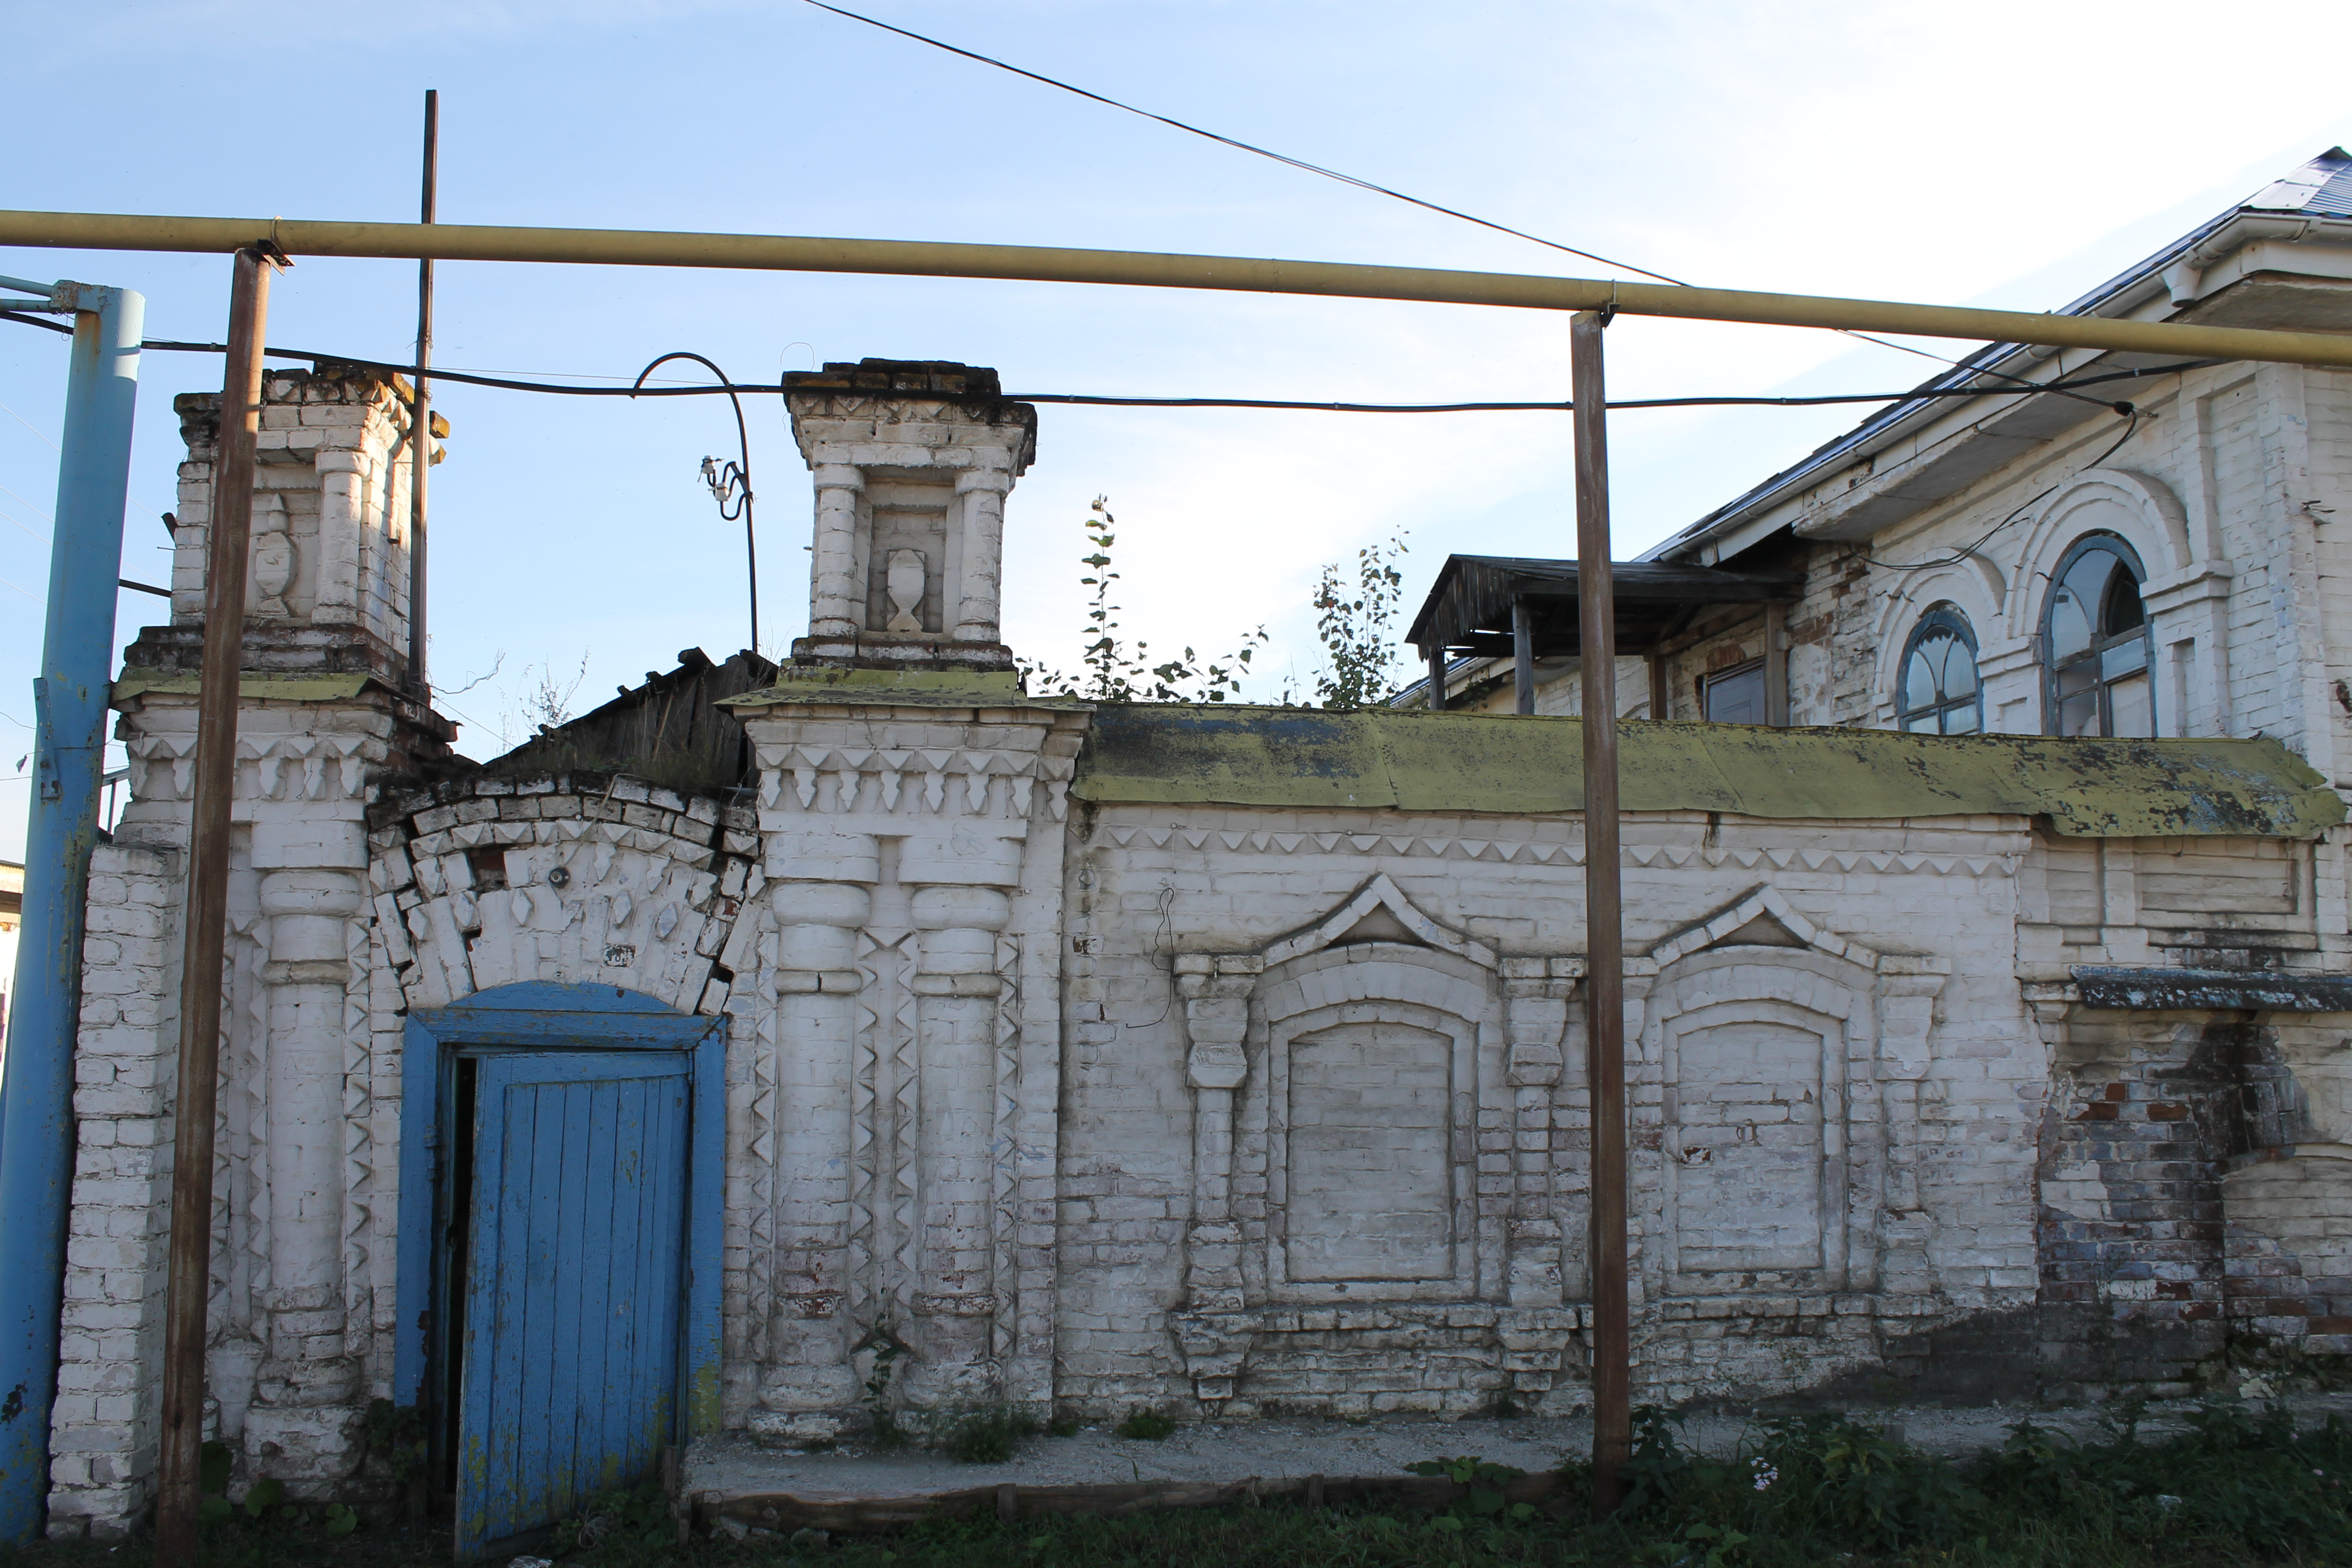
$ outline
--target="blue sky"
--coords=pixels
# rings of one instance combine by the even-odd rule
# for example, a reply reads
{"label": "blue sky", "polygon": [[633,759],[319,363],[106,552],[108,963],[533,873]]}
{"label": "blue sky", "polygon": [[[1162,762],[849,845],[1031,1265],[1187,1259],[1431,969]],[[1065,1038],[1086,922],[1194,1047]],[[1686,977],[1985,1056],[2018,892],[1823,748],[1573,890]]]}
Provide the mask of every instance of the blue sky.
{"label": "blue sky", "polygon": [[[2352,10],[2337,4],[2173,5],[1670,4],[866,0],[872,14],[1181,118],[1694,282],[2047,310],[2352,132],[2341,98],[2294,88],[2294,60],[2343,58]],[[1196,251],[1596,275],[1591,264],[1250,157],[785,0],[388,6],[116,1],[54,27],[29,4],[0,5],[5,205],[28,209],[410,219],[423,89],[442,90],[444,221],[757,231]],[[869,353],[995,364],[1011,390],[1410,401],[1565,395],[1566,321],[1476,309],[981,282],[444,264],[436,358],[453,368],[626,378],[666,350],[699,351],[742,381]],[[1046,407],[1035,465],[1009,506],[1007,638],[1021,654],[1068,664],[1078,644],[1080,522],[1098,492],[1119,515],[1126,628],[1155,644],[1223,651],[1261,623],[1275,638],[1256,695],[1314,673],[1310,588],[1318,565],[1403,528],[1413,602],[1445,552],[1570,553],[1570,442],[1559,416],[1368,416]],[[718,521],[696,466],[733,441],[723,402],[559,399],[443,385],[436,402],[456,427],[434,486],[434,673],[446,685],[499,672],[449,700],[469,755],[494,755],[540,671],[577,672],[583,707],[697,644],[721,658],[743,641],[740,533]],[[17,858],[64,367],[63,339],[0,322],[0,858]],[[1621,556],[1682,525],[1853,421],[1854,410],[1620,415],[1612,436]],[[1822,332],[1625,320],[1611,332],[1612,390],[1626,396],[1893,388],[1918,380],[1928,363]],[[396,360],[414,336],[413,264],[307,259],[277,284],[273,342]],[[225,258],[0,249],[0,273],[121,284],[146,293],[152,337],[217,340],[226,307]],[[751,413],[769,652],[803,627],[809,489],[773,399]],[[179,443],[171,396],[219,386],[216,358],[146,356],[122,574],[159,580]],[[114,641],[127,644],[162,602],[126,595]]]}

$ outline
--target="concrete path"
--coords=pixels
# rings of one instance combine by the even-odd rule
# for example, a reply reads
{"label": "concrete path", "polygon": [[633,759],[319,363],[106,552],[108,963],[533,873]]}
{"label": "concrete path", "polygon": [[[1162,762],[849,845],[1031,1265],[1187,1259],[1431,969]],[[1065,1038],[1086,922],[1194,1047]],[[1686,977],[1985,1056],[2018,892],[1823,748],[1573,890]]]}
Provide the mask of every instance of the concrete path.
{"label": "concrete path", "polygon": [[[928,1451],[872,1452],[851,1444],[820,1455],[768,1447],[739,1434],[697,1443],[688,1454],[684,1490],[706,1501],[782,1494],[810,1500],[904,1497],[1009,1484],[1025,1488],[1158,1482],[1401,1476],[1406,1464],[1428,1458],[1473,1455],[1534,1473],[1589,1452],[1591,1426],[1585,1418],[1441,1421],[1416,1419],[1368,1422],[1273,1420],[1185,1426],[1160,1442],[1118,1438],[1108,1424],[1090,1426],[1070,1437],[1033,1436],[1005,1463],[970,1465]],[[1856,1411],[1856,1416],[1924,1449],[1956,1458],[2000,1445],[2007,1427],[2022,1417],[2084,1439],[2102,1435],[2101,1410],[2095,1408],[1887,1407]],[[1683,1426],[1683,1440],[1713,1454],[1728,1454],[1759,1433],[1755,1419],[1695,1415]],[[2140,1427],[2148,1437],[2184,1430],[2183,1417],[2200,1407],[2195,1400],[2151,1404]],[[2352,1394],[2295,1395],[2287,1401],[2305,1425],[2336,1413],[2352,1420]]]}

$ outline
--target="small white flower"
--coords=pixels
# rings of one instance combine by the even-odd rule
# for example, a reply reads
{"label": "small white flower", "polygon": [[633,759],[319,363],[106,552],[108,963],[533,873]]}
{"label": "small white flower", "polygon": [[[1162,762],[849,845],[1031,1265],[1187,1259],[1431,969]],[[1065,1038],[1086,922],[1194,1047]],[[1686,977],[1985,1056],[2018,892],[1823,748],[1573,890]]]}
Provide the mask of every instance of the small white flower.
{"label": "small white flower", "polygon": [[2160,1509],[2169,1512],[2180,1507],[2183,1500],[2179,1497],[2167,1494],[2156,1496],[2155,1500]]}

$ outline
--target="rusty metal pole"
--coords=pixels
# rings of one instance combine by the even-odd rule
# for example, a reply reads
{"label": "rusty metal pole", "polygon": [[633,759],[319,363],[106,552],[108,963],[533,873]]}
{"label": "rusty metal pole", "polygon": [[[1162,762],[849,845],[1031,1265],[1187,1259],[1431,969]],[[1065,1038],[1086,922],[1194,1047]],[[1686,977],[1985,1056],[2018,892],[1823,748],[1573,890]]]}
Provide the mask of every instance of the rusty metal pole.
{"label": "rusty metal pole", "polygon": [[194,803],[182,985],[154,1563],[158,1568],[187,1568],[195,1562],[214,1166],[215,1127],[230,829],[251,512],[263,376],[262,354],[272,265],[257,247],[236,252],[220,420],[215,488],[206,554],[205,619],[194,775]]}
{"label": "rusty metal pole", "polygon": [[1593,1510],[1596,1518],[1613,1512],[1623,1496],[1622,1468],[1630,1454],[1630,1341],[1627,1223],[1627,1149],[1624,1075],[1622,943],[1613,602],[1602,345],[1607,316],[1587,311],[1573,316],[1570,328],[1580,632],[1587,949],[1587,1046],[1591,1113],[1590,1278],[1592,1307]]}
{"label": "rusty metal pole", "polygon": [[[428,370],[431,364],[434,291],[434,261],[428,257],[419,260],[418,320],[415,350],[419,374],[415,385],[411,427],[409,675],[412,689],[421,700],[429,700],[427,661],[427,623],[426,501],[432,437]],[[421,222],[429,226],[437,220],[437,90],[427,89],[425,103]]]}

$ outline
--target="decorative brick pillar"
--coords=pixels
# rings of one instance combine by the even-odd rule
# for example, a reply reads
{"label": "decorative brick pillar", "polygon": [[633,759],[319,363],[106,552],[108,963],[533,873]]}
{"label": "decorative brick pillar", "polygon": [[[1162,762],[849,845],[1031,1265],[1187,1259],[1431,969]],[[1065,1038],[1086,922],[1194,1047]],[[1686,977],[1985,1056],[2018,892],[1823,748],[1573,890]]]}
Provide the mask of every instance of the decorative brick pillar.
{"label": "decorative brick pillar", "polygon": [[857,545],[860,502],[866,481],[863,468],[848,463],[828,462],[815,466],[816,514],[812,567],[811,636],[823,637],[853,636],[864,620],[864,595],[861,588]]}
{"label": "decorative brick pillar", "polygon": [[300,807],[282,806],[254,828],[253,851],[262,904],[269,1134],[265,1155],[270,1205],[269,1287],[260,1295],[267,1328],[254,1404],[245,1419],[247,1450],[257,1473],[295,1482],[332,1483],[355,1468],[359,1364],[349,1352],[343,1275],[345,1000],[349,981],[348,923],[364,906],[365,841],[361,823],[315,819]]}
{"label": "decorative brick pillar", "polygon": [[775,1013],[774,1038],[761,1047],[772,1051],[777,1105],[772,1121],[773,1207],[768,1217],[772,1242],[762,1403],[770,1411],[793,1412],[840,1407],[856,1397],[840,1310],[845,1295],[849,1172],[841,1153],[851,1143],[852,1056],[860,977],[855,967],[858,931],[869,920],[873,895],[859,881],[772,881],[767,889],[775,923],[770,941]]}
{"label": "decorative brick pillar", "polygon": [[1013,482],[1013,474],[1001,469],[973,468],[959,473],[954,489],[961,510],[961,561],[963,564],[954,636],[960,641],[982,644],[995,643],[1000,637],[1001,563],[1004,502]]}
{"label": "decorative brick pillar", "polygon": [[[1249,996],[1265,963],[1260,955],[1181,954],[1176,960],[1178,991],[1183,1004],[1188,1038],[1187,1081],[1194,1091],[1194,1202],[1187,1251],[1187,1302],[1194,1312],[1239,1312],[1244,1307],[1240,1256],[1243,1237],[1231,1208],[1234,1098],[1248,1071],[1244,1047],[1248,1026]],[[1203,1398],[1230,1398],[1231,1373],[1202,1377],[1196,1371],[1196,1384],[1223,1384],[1223,1392],[1202,1392]]]}
{"label": "decorative brick pillar", "polygon": [[1000,1307],[995,1270],[995,1164],[1002,1152],[992,1147],[996,1116],[995,1033],[1003,982],[996,973],[997,936],[1010,919],[1010,900],[996,887],[917,886],[909,901],[919,945],[909,988],[915,995],[917,1053],[920,1074],[919,1273],[913,1307],[923,1364],[909,1383],[931,1405],[994,1395],[994,1322]]}

